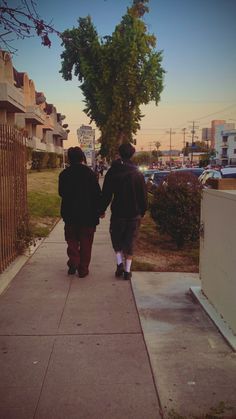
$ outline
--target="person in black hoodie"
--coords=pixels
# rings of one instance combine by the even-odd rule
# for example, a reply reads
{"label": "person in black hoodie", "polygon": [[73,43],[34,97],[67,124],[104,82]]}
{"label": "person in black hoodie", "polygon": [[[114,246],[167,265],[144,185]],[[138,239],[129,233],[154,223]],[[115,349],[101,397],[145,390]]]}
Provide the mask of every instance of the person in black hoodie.
{"label": "person in black hoodie", "polygon": [[135,239],[139,229],[141,219],[144,215],[147,209],[147,193],[144,178],[142,174],[134,163],[130,160],[135,152],[135,148],[129,143],[124,143],[119,148],[120,159],[114,161],[111,167],[106,174],[102,190],[102,200],[101,213],[105,213],[106,209],[111,202],[111,209],[110,232],[112,244],[114,250],[116,254],[117,268],[116,266],[115,277],[122,277],[128,281],[131,277],[131,268]]}
{"label": "person in black hoodie", "polygon": [[94,172],[84,164],[84,152],[78,147],[72,147],[68,149],[68,158],[70,165],[59,174],[59,194],[62,198],[61,205],[61,215],[65,223],[65,239],[67,242],[67,252],[69,259],[67,263],[68,267],[68,275],[75,274],[77,270],[80,278],[84,277],[88,275],[89,271],[89,265],[91,258],[91,253],[93,240],[96,227],[99,223],[100,208],[101,200],[101,190]]}

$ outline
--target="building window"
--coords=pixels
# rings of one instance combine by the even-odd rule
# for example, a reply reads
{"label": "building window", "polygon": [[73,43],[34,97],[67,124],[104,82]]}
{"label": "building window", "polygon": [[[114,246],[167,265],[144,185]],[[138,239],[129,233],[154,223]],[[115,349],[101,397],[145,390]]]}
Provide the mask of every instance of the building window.
{"label": "building window", "polygon": [[234,136],[234,140],[236,143],[236,136]]}
{"label": "building window", "polygon": [[236,154],[236,149],[234,149],[234,154]]}

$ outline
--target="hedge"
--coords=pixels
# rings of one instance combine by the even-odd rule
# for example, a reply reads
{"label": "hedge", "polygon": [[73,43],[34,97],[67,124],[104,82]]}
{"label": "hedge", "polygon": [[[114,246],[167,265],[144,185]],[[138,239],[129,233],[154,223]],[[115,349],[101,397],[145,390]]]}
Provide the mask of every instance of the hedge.
{"label": "hedge", "polygon": [[30,156],[32,161],[31,168],[33,170],[37,170],[39,171],[43,169],[52,169],[56,168],[61,167],[63,160],[63,156],[56,153],[51,152],[47,152],[32,150],[31,156]]}

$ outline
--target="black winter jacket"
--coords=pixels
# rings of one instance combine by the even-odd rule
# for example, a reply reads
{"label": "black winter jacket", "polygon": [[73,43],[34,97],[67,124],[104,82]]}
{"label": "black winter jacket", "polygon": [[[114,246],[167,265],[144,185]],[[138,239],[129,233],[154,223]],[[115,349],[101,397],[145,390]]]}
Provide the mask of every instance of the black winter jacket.
{"label": "black winter jacket", "polygon": [[112,200],[111,207],[112,215],[118,218],[133,218],[144,215],[147,208],[147,194],[146,187],[143,175],[131,161],[118,161],[113,164],[105,176],[102,192],[102,211],[104,212]]}
{"label": "black winter jacket", "polygon": [[74,224],[91,227],[96,226],[99,222],[101,199],[101,190],[94,172],[84,164],[73,164],[61,172],[59,176],[59,194],[62,198],[61,207],[61,215],[66,224]]}

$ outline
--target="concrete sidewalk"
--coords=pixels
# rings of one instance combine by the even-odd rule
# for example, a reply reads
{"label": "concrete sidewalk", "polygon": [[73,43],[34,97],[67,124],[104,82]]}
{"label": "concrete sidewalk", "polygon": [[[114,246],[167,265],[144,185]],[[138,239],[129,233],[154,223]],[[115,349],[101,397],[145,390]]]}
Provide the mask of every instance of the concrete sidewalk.
{"label": "concrete sidewalk", "polygon": [[87,278],[68,277],[66,266],[66,247],[63,235],[63,223],[59,222],[52,232],[17,274],[0,298],[0,419],[147,419],[191,417],[201,417],[206,413],[214,415],[208,417],[236,418],[236,356],[201,307],[193,300],[188,288],[199,283],[198,276],[193,274],[159,273],[133,273],[132,283],[114,278],[115,262],[108,231],[109,217],[101,221],[95,236],[90,274]]}
{"label": "concrete sidewalk", "polygon": [[114,257],[109,238],[108,219],[103,220],[96,233],[90,275],[82,280],[77,276],[67,277],[66,250],[63,233],[63,225],[61,221],[23,267],[0,298],[0,419],[85,419],[160,418],[158,398],[138,315],[134,301],[130,282],[116,279],[114,275]]}
{"label": "concrete sidewalk", "polygon": [[206,313],[190,292],[190,287],[200,285],[198,275],[187,273],[148,273],[143,276],[143,272],[136,272],[132,281],[133,289],[139,313],[161,406],[162,413],[164,418],[182,419],[197,418],[205,419],[222,418],[236,419],[236,354],[227,343]]}

